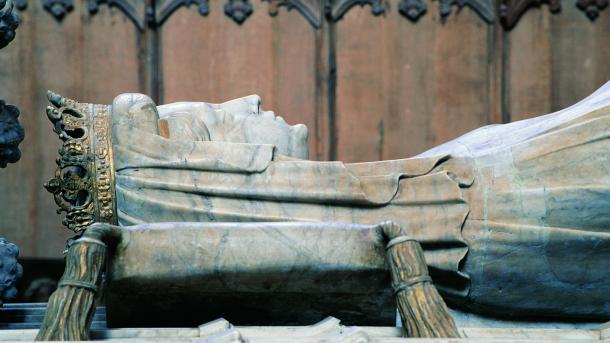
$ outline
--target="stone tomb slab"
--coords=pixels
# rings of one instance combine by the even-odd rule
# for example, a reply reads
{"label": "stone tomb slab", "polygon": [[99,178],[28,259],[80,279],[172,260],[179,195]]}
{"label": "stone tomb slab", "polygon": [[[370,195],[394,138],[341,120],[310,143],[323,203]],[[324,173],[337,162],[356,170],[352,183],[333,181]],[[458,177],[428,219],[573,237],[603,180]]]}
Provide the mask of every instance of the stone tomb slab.
{"label": "stone tomb slab", "polygon": [[121,240],[114,251],[108,270],[106,300],[108,326],[114,327],[193,326],[222,317],[238,325],[303,325],[319,321],[328,316],[339,317],[346,325],[393,325],[395,321],[395,306],[385,259],[385,245],[379,226],[332,223],[291,222],[287,223],[178,223],[144,224],[124,228]]}

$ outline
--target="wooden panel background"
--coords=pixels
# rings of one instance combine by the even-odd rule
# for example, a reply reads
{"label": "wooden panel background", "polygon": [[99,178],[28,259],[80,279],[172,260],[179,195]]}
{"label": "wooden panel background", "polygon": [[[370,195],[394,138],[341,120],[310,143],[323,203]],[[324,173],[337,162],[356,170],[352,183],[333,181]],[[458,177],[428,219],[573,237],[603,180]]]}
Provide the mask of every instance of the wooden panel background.
{"label": "wooden panel background", "polygon": [[337,24],[337,106],[336,110],[337,130],[337,158],[346,161],[366,161],[401,158],[414,155],[480,126],[500,120],[495,109],[497,96],[492,93],[498,90],[490,86],[490,80],[496,77],[494,51],[489,45],[493,43],[494,27],[483,22],[473,11],[466,9],[442,21],[438,14],[438,2],[431,2],[427,14],[414,25],[395,11],[391,11],[384,17],[372,17],[367,8],[356,8],[349,12],[343,20]]}
{"label": "wooden panel background", "polygon": [[263,96],[263,108],[273,110],[290,122],[308,125],[310,138],[310,158],[321,160],[365,161],[409,157],[482,125],[526,118],[564,108],[585,96],[610,79],[610,10],[603,11],[594,23],[571,4],[565,4],[560,14],[550,14],[545,6],[528,11],[512,31],[506,32],[497,24],[488,24],[467,6],[443,19],[438,14],[438,1],[428,2],[428,12],[415,24],[397,13],[397,0],[390,0],[387,13],[378,17],[371,15],[369,6],[353,8],[337,23],[325,22],[316,30],[295,10],[280,9],[276,17],[267,14],[268,2],[253,0],[254,13],[240,26],[223,14],[223,0],[211,0],[209,16],[202,18],[194,7],[178,9],[162,26],[139,31],[118,9],[102,6],[96,15],[89,15],[83,1],[76,1],[75,10],[59,23],[42,9],[41,1],[31,1],[14,42],[0,52],[0,97],[20,107],[26,134],[21,162],[0,170],[0,235],[18,244],[24,257],[59,257],[69,233],[62,228],[51,197],[41,185],[53,175],[59,142],[45,116],[47,88],[86,102],[110,103],[115,95],[125,92],[147,92],[160,103],[188,100],[219,102],[254,93]]}
{"label": "wooden panel background", "polygon": [[52,197],[42,186],[54,173],[56,156],[60,143],[45,114],[47,89],[79,99],[95,102],[108,103],[118,91],[136,91],[140,90],[138,68],[137,31],[130,21],[119,11],[102,7],[98,15],[90,17],[86,11],[84,2],[77,2],[74,11],[60,23],[43,10],[41,2],[30,1],[28,9],[21,13],[22,21],[15,40],[0,52],[0,97],[19,106],[21,113],[20,120],[25,129],[26,137],[21,145],[22,155],[21,161],[0,171],[0,236],[19,245],[22,257],[60,257],[70,232],[61,226]]}

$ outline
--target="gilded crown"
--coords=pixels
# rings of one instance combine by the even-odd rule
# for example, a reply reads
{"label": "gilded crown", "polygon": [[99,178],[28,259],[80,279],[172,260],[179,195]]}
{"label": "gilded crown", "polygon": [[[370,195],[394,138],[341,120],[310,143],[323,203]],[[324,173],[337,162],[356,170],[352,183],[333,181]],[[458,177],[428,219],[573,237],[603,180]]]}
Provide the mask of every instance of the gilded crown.
{"label": "gilded crown", "polygon": [[66,212],[63,223],[66,227],[78,233],[85,230],[88,226],[96,222],[103,222],[117,224],[111,132],[111,115],[110,106],[79,103],[49,91],[47,95],[52,106],[47,106],[47,115],[54,126],[54,130],[62,141],[62,146],[59,150],[59,156],[56,161],[58,167],[53,178],[44,185],[47,190],[54,195],[54,200],[59,207],[58,214]]}

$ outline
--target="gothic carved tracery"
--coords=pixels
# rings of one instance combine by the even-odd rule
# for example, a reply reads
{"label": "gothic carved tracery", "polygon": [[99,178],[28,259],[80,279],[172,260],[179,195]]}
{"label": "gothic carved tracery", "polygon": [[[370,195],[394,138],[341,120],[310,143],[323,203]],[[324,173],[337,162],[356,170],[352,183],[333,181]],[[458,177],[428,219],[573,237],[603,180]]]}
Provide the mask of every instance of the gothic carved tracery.
{"label": "gothic carved tracery", "polygon": [[295,9],[303,15],[310,24],[315,28],[320,28],[323,18],[324,6],[321,0],[262,0],[269,2],[269,7],[268,11],[271,16],[277,15],[279,7],[285,7],[289,10]]}
{"label": "gothic carved tracery", "polygon": [[50,13],[54,17],[59,21],[60,21],[69,13],[73,10],[74,6],[73,0],[44,0],[43,5],[44,9]]}
{"label": "gothic carved tracery", "polygon": [[[559,12],[561,8],[561,0],[435,0],[439,2],[441,17],[446,17],[452,14],[454,7],[460,8],[467,7],[473,10],[485,21],[491,24],[495,22],[497,15],[505,29],[512,29],[527,10],[544,5],[548,5],[549,10],[554,13]],[[357,5],[364,6],[369,6],[373,15],[378,16],[393,8],[388,5],[388,0],[259,0],[269,3],[268,11],[271,16],[277,15],[279,7],[284,7],[289,10],[295,9],[315,28],[320,28],[325,19],[331,22],[339,21],[347,12]],[[163,24],[175,11],[182,7],[196,6],[200,15],[207,16],[210,12],[210,0],[152,0],[155,5],[147,5],[147,1],[141,0],[87,0],[90,14],[96,14],[101,3],[119,8],[139,29],[143,30],[147,23],[156,26]],[[239,24],[244,23],[254,11],[253,0],[224,0],[223,8],[224,14]],[[427,13],[429,3],[433,0],[398,0],[397,11],[406,18],[414,22]],[[572,0],[572,5],[582,10],[590,20],[595,20],[599,15],[600,11],[608,7],[610,0]],[[74,0],[42,0],[43,7],[59,21],[74,9]],[[13,0],[18,9],[23,10],[27,9],[27,0]]]}
{"label": "gothic carved tracery", "polygon": [[506,29],[510,29],[514,27],[518,21],[527,10],[533,7],[540,7],[543,3],[547,4],[551,12],[555,13],[561,11],[561,5],[560,0],[501,0],[499,11],[501,22]]}
{"label": "gothic carved tracery", "polygon": [[[477,12],[482,19],[489,23],[493,23],[495,20],[495,13],[496,9],[495,4],[495,0],[440,0],[440,14],[443,18],[449,16],[452,12],[452,6],[456,6],[460,9],[465,6],[467,6]],[[404,16],[412,21],[416,21],[427,12],[427,7],[426,0],[401,0],[398,6],[399,12]]]}
{"label": "gothic carved tracery", "polygon": [[172,14],[178,9],[183,6],[189,7],[192,5],[196,5],[198,9],[199,14],[206,17],[209,13],[209,0],[157,0],[156,4],[155,23],[156,25],[160,25],[164,23],[169,17]]}
{"label": "gothic carved tracery", "polygon": [[417,21],[420,17],[426,13],[427,7],[426,3],[422,0],[401,0],[399,4],[399,12],[406,17],[412,21]]}
{"label": "gothic carved tracery", "polygon": [[[0,100],[0,168],[6,167],[8,163],[15,163],[20,159],[21,153],[19,149],[19,144],[24,140],[24,129],[20,124],[18,118],[20,111],[15,105],[7,105],[4,100]],[[15,244],[9,243],[3,238],[0,238],[0,307],[6,300],[11,300],[17,295],[16,281],[22,276],[23,272],[22,266],[17,261],[19,250]],[[4,48],[15,38],[16,30],[20,21],[19,17],[14,10],[17,5],[13,0],[0,0],[0,49]]]}
{"label": "gothic carved tracery", "polygon": [[577,7],[585,12],[586,14],[591,20],[595,20],[598,16],[600,11],[607,7],[609,2],[608,0],[577,0]]}
{"label": "gothic carved tracery", "polygon": [[440,0],[440,12],[441,16],[445,17],[451,14],[451,8],[454,4],[460,8],[467,6],[471,8],[477,12],[479,16],[489,23],[493,23],[495,20],[495,13],[496,9],[495,4],[495,0]]}
{"label": "gothic carved tracery", "polygon": [[339,20],[353,7],[357,5],[363,6],[368,5],[371,7],[371,13],[376,16],[383,14],[385,11],[385,1],[381,0],[335,0],[327,3],[327,12],[330,20],[335,21]]}
{"label": "gothic carved tracery", "polygon": [[253,6],[249,0],[227,0],[224,6],[224,10],[225,14],[233,19],[236,23],[241,24],[252,14],[253,10]]}
{"label": "gothic carved tracery", "polygon": [[144,30],[146,19],[146,5],[145,1],[140,1],[136,3],[132,1],[126,0],[88,0],[88,7],[89,13],[94,14],[98,12],[100,4],[107,4],[108,6],[115,7],[119,8],[140,30]]}
{"label": "gothic carved tracery", "polygon": [[[19,149],[19,144],[24,140],[24,129],[20,124],[18,118],[20,111],[16,106],[6,104],[4,100],[0,100],[0,168],[6,167],[8,163],[15,163],[20,159],[21,153]],[[0,49],[5,47],[15,38],[16,30],[19,24],[19,17],[14,11],[14,4],[13,0],[0,0]],[[1,252],[1,243],[0,245],[0,254]]]}
{"label": "gothic carved tracery", "polygon": [[14,10],[14,5],[12,0],[0,0],[0,49],[4,47],[10,43],[14,39],[19,22],[19,18]]}
{"label": "gothic carved tracery", "polygon": [[0,100],[0,168],[6,167],[8,163],[15,163],[20,159],[21,153],[19,149],[19,144],[24,140],[24,130],[18,120],[19,110],[16,106],[5,104],[4,100]]}

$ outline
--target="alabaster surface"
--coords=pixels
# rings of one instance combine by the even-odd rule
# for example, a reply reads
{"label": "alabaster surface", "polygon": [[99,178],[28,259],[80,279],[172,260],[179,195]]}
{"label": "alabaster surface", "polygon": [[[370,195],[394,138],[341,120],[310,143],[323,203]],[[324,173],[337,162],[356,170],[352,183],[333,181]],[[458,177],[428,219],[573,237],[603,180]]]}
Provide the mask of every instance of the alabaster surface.
{"label": "alabaster surface", "polygon": [[287,223],[179,223],[145,224],[126,227],[109,267],[109,281],[107,295],[107,312],[109,325],[138,327],[143,326],[192,325],[221,317],[240,323],[255,325],[310,323],[318,321],[331,314],[341,316],[345,322],[394,325],[395,309],[388,269],[385,264],[385,244],[379,226],[333,223],[291,222]]}
{"label": "alabaster surface", "polygon": [[[111,149],[97,150],[103,158],[113,157],[112,162],[96,163],[115,172],[103,174],[104,201],[117,205],[112,217],[128,231],[117,251],[109,279],[112,290],[108,305],[110,315],[114,308],[144,308],[163,304],[164,299],[205,299],[207,308],[246,309],[249,301],[267,296],[270,302],[248,308],[261,314],[264,308],[307,312],[306,291],[320,291],[318,303],[347,308],[361,302],[363,307],[352,311],[353,318],[366,317],[359,324],[382,319],[386,316],[367,312],[385,301],[383,295],[388,289],[376,275],[382,275],[380,254],[368,254],[380,243],[371,236],[350,242],[348,230],[391,220],[420,242],[435,285],[452,306],[484,315],[563,319],[610,318],[610,146],[610,83],[569,109],[533,119],[481,128],[413,158],[363,163],[321,162],[307,160],[307,129],[301,125],[290,126],[271,112],[262,111],[259,97],[251,96],[220,104],[186,102],[157,106],[149,97],[139,94],[120,94],[110,106],[78,108],[103,108],[111,117]],[[324,260],[338,276],[325,276],[317,289],[313,286]],[[356,298],[360,288],[382,292],[375,296]],[[138,298],[137,294],[157,283],[165,285]],[[59,113],[52,108],[49,115],[58,129]],[[361,276],[361,263],[367,263],[370,279]],[[225,288],[240,299],[233,301],[223,295]],[[293,294],[285,301],[273,294]],[[61,179],[50,187],[60,192]],[[150,311],[149,316],[174,314]],[[290,237],[284,243],[275,242],[281,237]],[[165,244],[156,250],[151,244]]]}
{"label": "alabaster surface", "polygon": [[[430,243],[438,244],[438,249],[428,250],[426,257],[431,266],[444,271],[458,282],[451,284],[451,291],[459,293],[466,277],[459,272],[458,265],[468,249],[460,234],[460,229],[468,211],[461,189],[473,181],[466,164],[458,164],[454,176],[445,170],[447,156],[408,160],[385,161],[373,163],[345,164],[341,162],[320,162],[298,159],[299,155],[287,147],[281,149],[273,144],[257,144],[240,141],[194,141],[181,139],[185,130],[191,130],[194,126],[180,126],[178,133],[170,131],[167,138],[160,135],[156,122],[163,121],[150,100],[140,95],[120,95],[113,106],[113,145],[115,160],[119,224],[123,226],[147,223],[172,222],[248,222],[315,221],[374,224],[390,219],[412,228],[411,233],[425,244]],[[276,136],[284,136],[283,142],[299,140],[305,150],[306,144],[300,125],[293,127],[283,124],[277,130],[275,125],[278,120],[256,113],[246,116],[251,121],[260,121],[257,127],[241,126],[245,131],[256,130],[269,123]],[[116,104],[135,103],[127,112]],[[191,116],[201,121],[199,112],[191,112]],[[179,102],[177,111],[182,111],[187,105]],[[161,106],[166,114],[173,105]],[[201,107],[200,102],[192,106]]]}
{"label": "alabaster surface", "polygon": [[[610,85],[606,85],[581,103],[560,112],[511,124],[485,127],[410,159],[364,163],[319,162],[300,159],[306,146],[302,128],[290,126],[261,112],[257,98],[249,97],[231,102],[231,107],[221,111],[222,106],[197,103],[178,103],[158,107],[147,97],[139,95],[120,95],[113,105],[113,135],[119,220],[120,225],[167,222],[239,222],[314,221],[374,224],[384,220],[395,221],[421,242],[436,285],[453,305],[491,314],[569,317],[610,317],[610,258],[610,190],[610,142]],[[159,121],[178,114],[200,123],[184,125],[175,120],[161,136]],[[273,130],[274,135],[248,134],[263,128]],[[226,142],[213,137],[228,137],[232,131],[241,131]],[[219,121],[231,122],[228,126],[218,125]]]}

